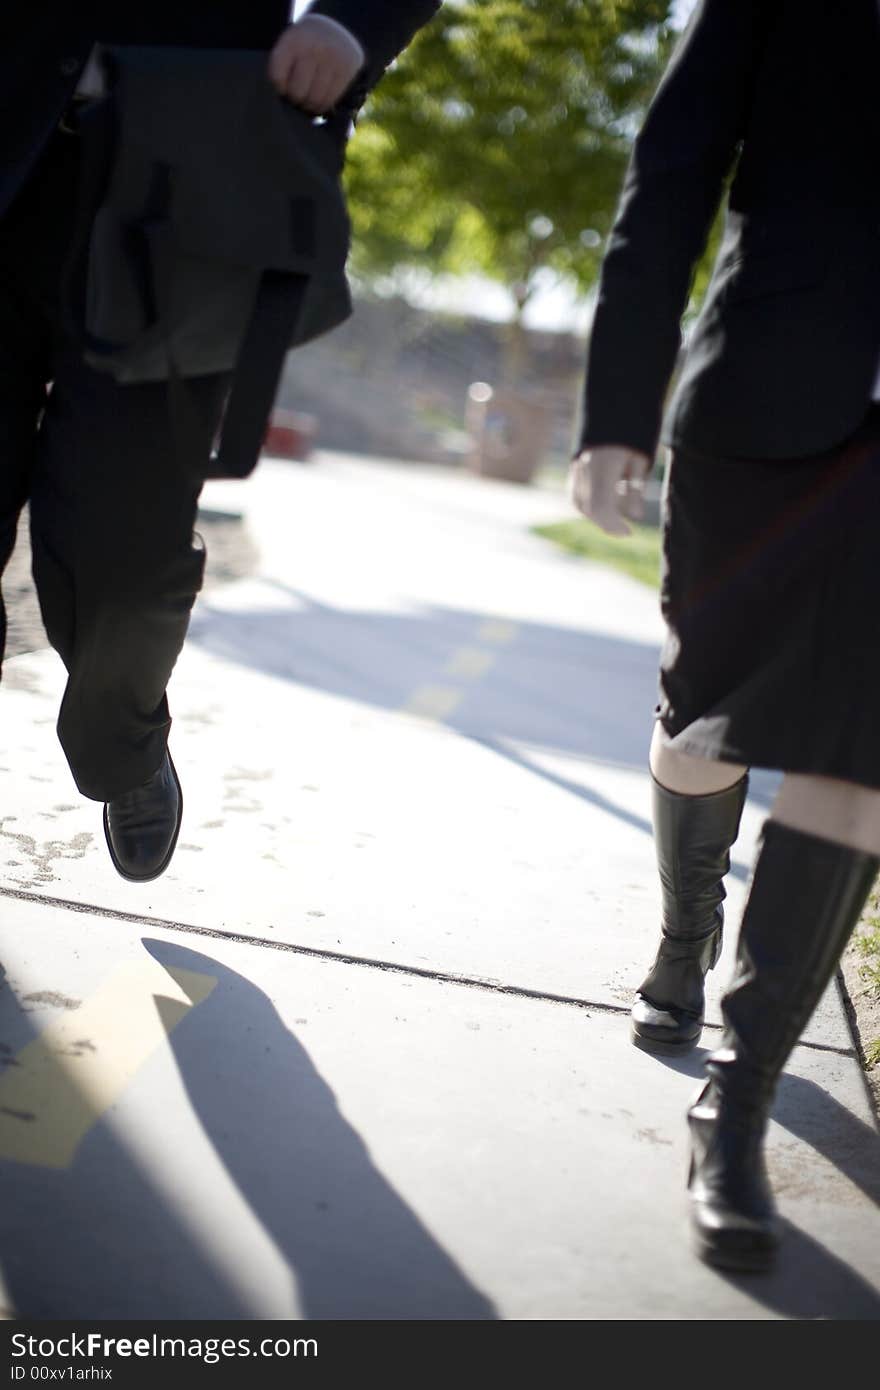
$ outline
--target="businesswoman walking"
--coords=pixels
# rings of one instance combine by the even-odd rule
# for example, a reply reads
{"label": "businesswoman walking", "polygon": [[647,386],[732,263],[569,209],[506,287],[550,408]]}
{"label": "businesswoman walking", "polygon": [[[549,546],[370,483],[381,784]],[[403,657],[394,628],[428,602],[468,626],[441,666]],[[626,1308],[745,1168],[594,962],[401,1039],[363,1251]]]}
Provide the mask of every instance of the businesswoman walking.
{"label": "businesswoman walking", "polygon": [[582,437],[570,478],[575,505],[609,533],[624,533],[657,445],[692,275],[729,179],[724,240],[661,435],[673,450],[667,485],[661,606],[668,630],[661,661],[660,700],[650,756],[663,913],[660,946],[633,1006],[633,1041],[649,1050],[678,1051],[695,1045],[702,1027],[704,978],[720,951],[723,885],[753,764],[786,773],[762,837],[740,930],[735,977],[723,1000],[724,1038],[706,1062],[707,1081],[689,1110],[691,1218],[700,1255],[736,1270],[765,1268],[774,1256],[779,1234],[761,1150],[776,1079],[832,975],[880,865],[880,563],[880,181],[880,27],[876,0],[701,0],[661,82],[635,145],[603,267],[588,357]]}

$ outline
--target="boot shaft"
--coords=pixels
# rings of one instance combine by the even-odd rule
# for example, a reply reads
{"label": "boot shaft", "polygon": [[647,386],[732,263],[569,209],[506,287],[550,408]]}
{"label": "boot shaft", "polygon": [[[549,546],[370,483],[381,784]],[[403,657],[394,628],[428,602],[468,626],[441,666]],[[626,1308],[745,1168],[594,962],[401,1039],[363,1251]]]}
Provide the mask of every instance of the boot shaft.
{"label": "boot shaft", "polygon": [[704,1013],[704,977],[720,956],[723,922],[723,878],[729,867],[729,850],[737,835],[748,784],[747,776],[732,787],[707,796],[690,796],[669,791],[653,779],[653,812],[657,860],[661,884],[662,934],[656,958],[637,992],[632,1014],[634,1042],[651,1050],[681,1050],[694,1045],[699,1038]]}
{"label": "boot shaft", "polygon": [[713,1074],[729,1074],[733,1066],[748,1067],[751,1090],[759,1073],[771,1087],[832,978],[875,879],[880,861],[873,856],[769,820],[765,825],[740,930],[734,978],[721,1004],[726,1030],[722,1047],[706,1068]]}
{"label": "boot shaft", "polygon": [[706,796],[693,796],[672,792],[653,779],[653,825],[662,903],[662,929],[664,937],[692,941],[703,939],[720,929],[723,923],[724,877],[730,868],[730,849],[737,836],[748,787],[748,775],[729,788]]}
{"label": "boot shaft", "polygon": [[740,930],[735,977],[721,1004],[726,1026],[721,1046],[706,1060],[709,1079],[688,1111],[692,1156],[688,1182],[692,1228],[700,1257],[723,1268],[754,1271],[769,1267],[780,1236],[764,1162],[763,1137],[777,1077],[834,972],[876,876],[878,858],[792,829],[772,820],[765,824]]}

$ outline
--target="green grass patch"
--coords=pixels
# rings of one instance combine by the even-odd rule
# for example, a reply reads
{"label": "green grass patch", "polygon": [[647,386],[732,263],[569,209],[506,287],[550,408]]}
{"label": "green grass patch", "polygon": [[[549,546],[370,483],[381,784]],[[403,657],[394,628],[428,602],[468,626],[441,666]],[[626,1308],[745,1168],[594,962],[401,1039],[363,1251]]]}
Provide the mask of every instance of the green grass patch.
{"label": "green grass patch", "polygon": [[860,966],[859,973],[860,977],[878,998],[880,998],[880,932],[876,927],[867,929],[863,926],[860,930],[860,934],[856,939],[856,948],[864,959],[864,963]]}
{"label": "green grass patch", "polygon": [[533,532],[556,543],[568,552],[613,567],[654,588],[659,588],[661,543],[661,534],[658,528],[641,525],[634,526],[632,536],[621,538],[609,536],[598,527],[585,519],[575,519],[567,521],[533,527]]}
{"label": "green grass patch", "polygon": [[[867,902],[857,929],[854,944],[862,960],[858,973],[859,977],[871,996],[880,1000],[880,880],[878,880]],[[880,1064],[880,1038],[876,1038],[864,1045],[865,1064],[869,1071]]]}

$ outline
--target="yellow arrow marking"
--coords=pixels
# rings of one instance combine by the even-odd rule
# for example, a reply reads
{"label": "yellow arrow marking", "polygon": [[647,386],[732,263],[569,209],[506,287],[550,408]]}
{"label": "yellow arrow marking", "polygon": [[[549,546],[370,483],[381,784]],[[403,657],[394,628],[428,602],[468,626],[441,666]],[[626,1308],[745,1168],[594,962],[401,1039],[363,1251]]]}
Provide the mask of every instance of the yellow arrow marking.
{"label": "yellow arrow marking", "polygon": [[22,1049],[0,1079],[0,1158],[53,1169],[67,1168],[94,1122],[116,1101],[141,1066],[196,1005],[207,999],[217,983],[216,977],[164,966],[151,959],[127,965],[110,977],[82,1007],[51,1022],[41,1035]]}

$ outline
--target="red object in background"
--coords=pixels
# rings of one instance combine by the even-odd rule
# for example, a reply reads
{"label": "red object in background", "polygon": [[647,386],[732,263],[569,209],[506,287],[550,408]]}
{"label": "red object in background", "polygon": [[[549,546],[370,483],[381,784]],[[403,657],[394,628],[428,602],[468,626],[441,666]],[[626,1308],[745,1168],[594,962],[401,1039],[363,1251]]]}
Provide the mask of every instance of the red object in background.
{"label": "red object in background", "polygon": [[317,433],[317,418],[311,415],[284,409],[276,409],[272,413],[263,444],[262,453],[272,456],[304,461],[310,456]]}

